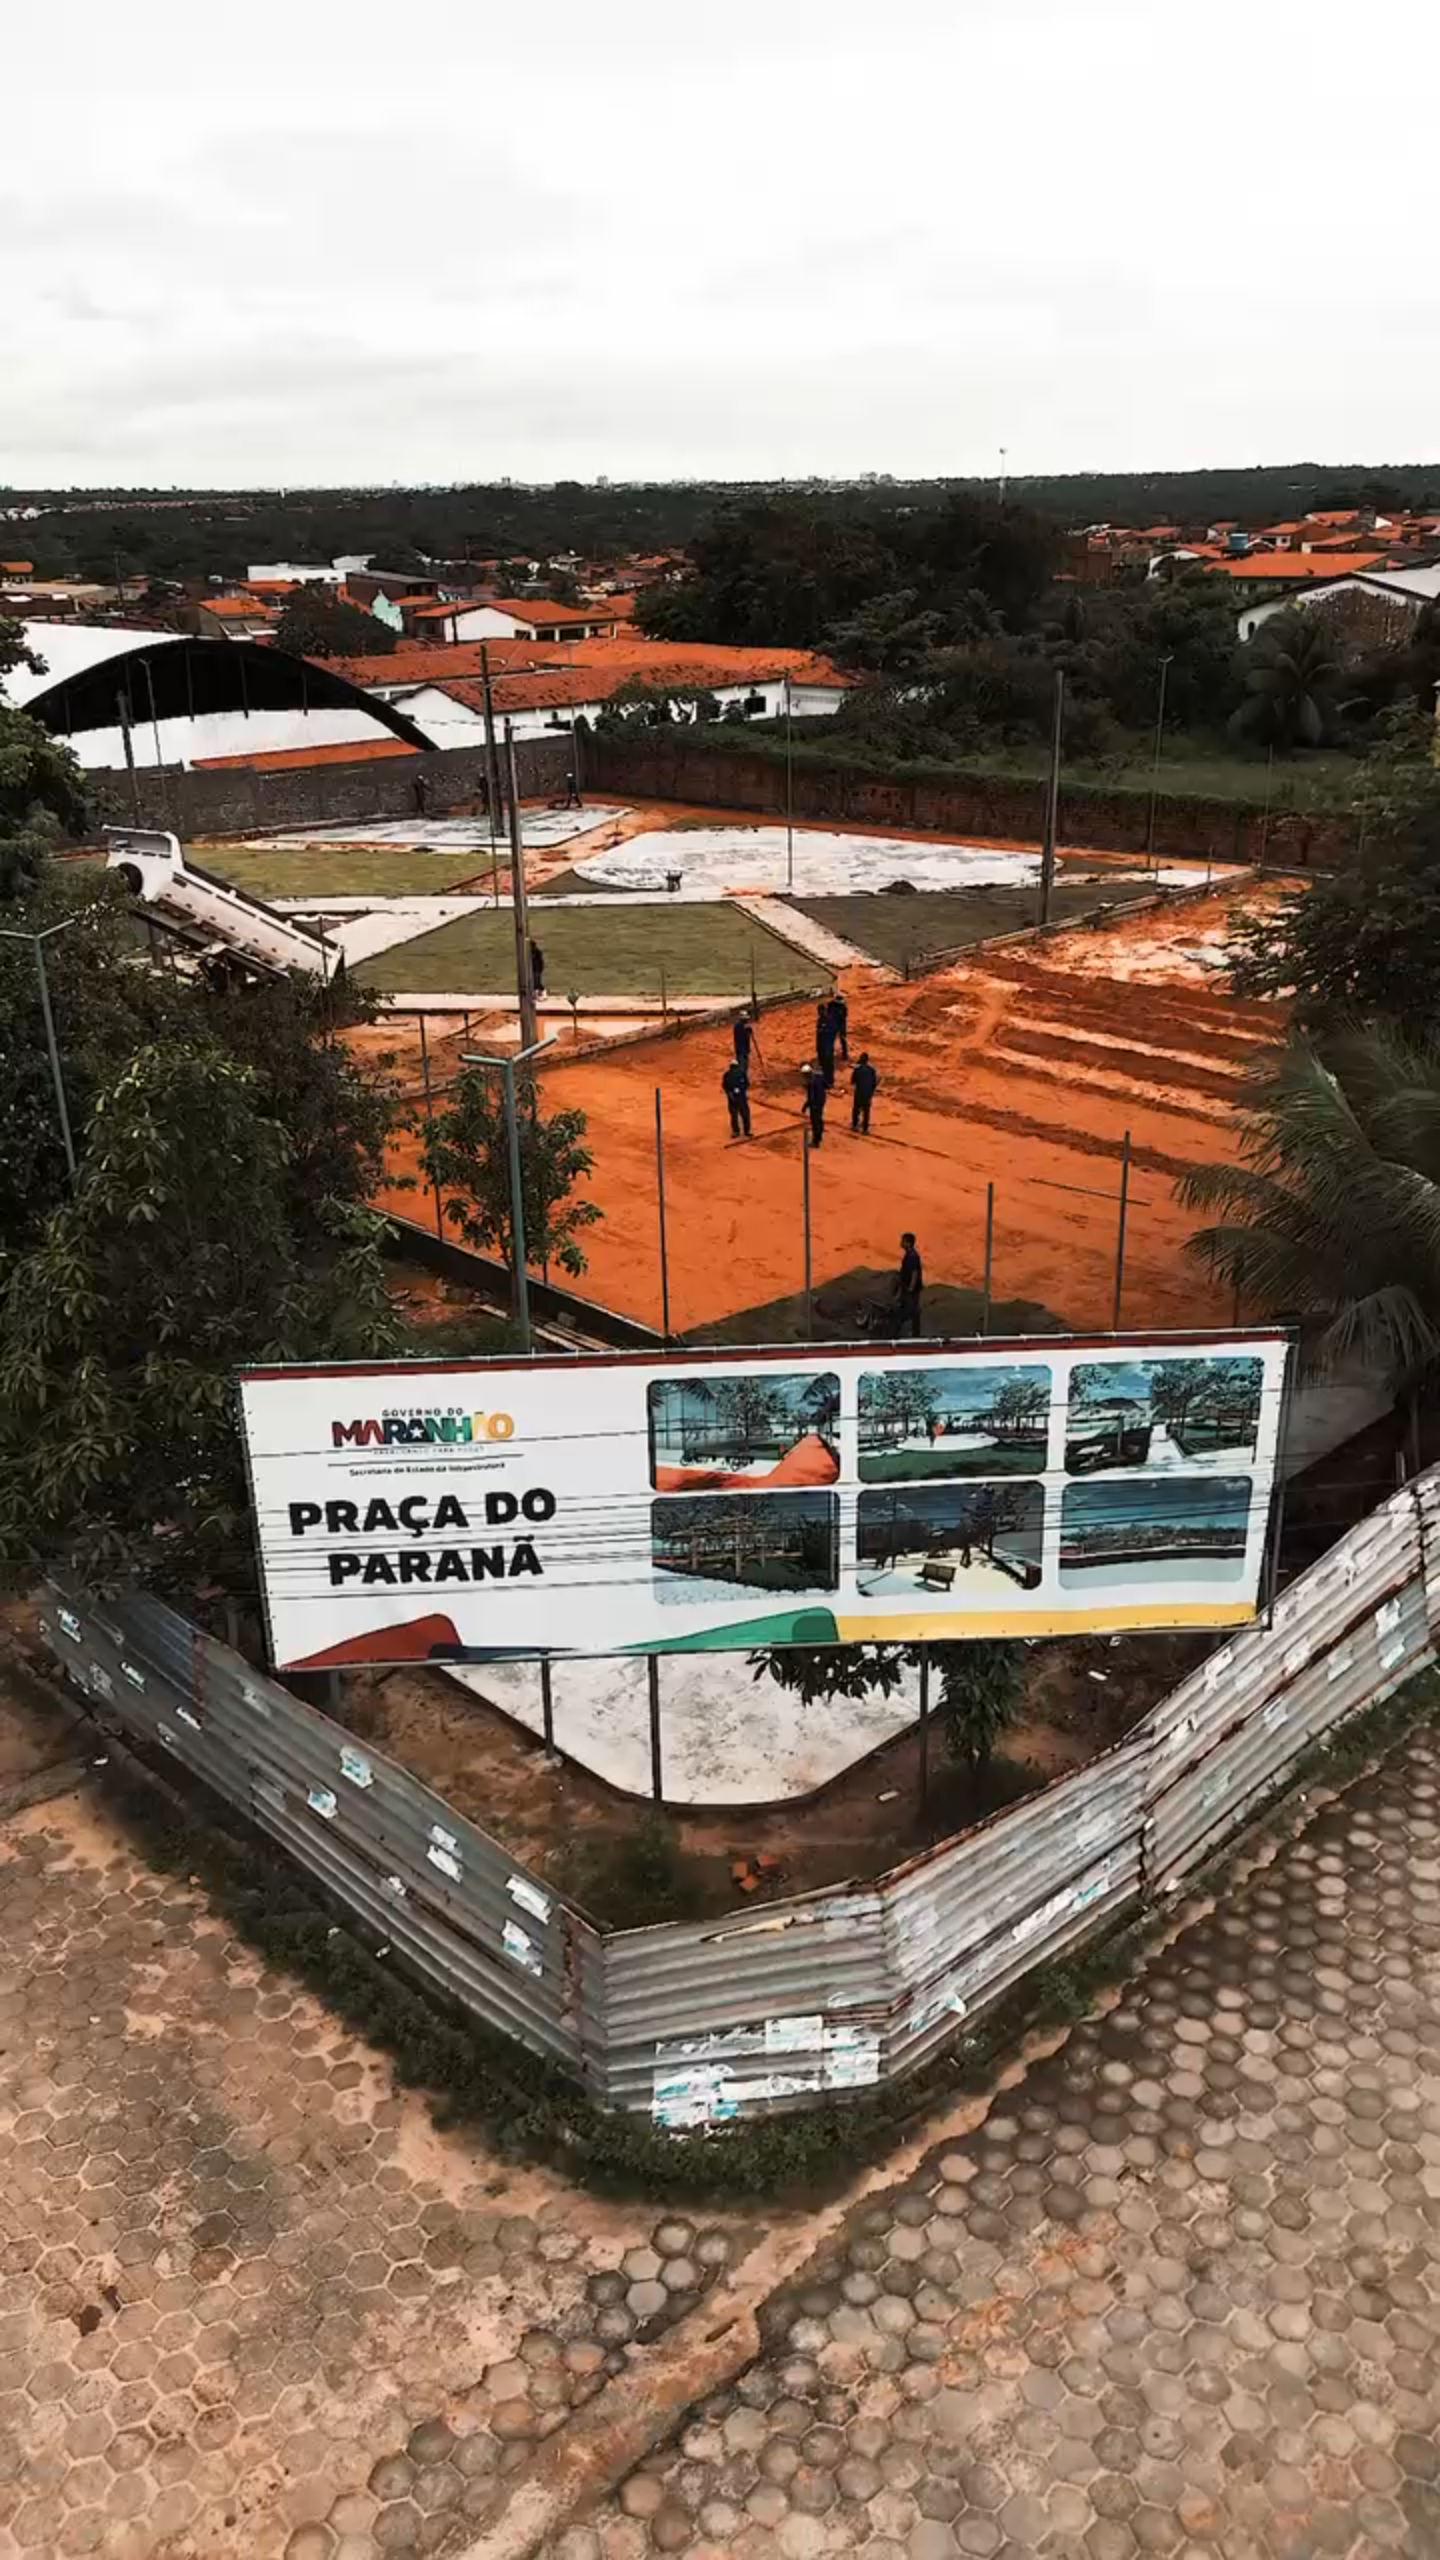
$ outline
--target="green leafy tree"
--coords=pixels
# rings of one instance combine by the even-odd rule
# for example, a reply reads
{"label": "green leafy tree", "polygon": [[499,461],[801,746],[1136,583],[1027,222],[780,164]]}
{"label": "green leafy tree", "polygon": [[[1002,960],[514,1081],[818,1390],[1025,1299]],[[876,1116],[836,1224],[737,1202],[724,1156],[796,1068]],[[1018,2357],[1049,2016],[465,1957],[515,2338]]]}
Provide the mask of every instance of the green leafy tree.
{"label": "green leafy tree", "polygon": [[1249,1087],[1240,1164],[1200,1167],[1183,1178],[1179,1194],[1187,1206],[1220,1214],[1189,1240],[1189,1250],[1255,1306],[1301,1322],[1308,1365],[1322,1372],[1352,1353],[1387,1377],[1398,1393],[1432,1379],[1440,1360],[1440,1039],[1418,1043],[1379,1025],[1338,1033],[1321,1048],[1300,1040],[1265,1070]]}
{"label": "green leafy tree", "polygon": [[287,1212],[288,1136],[262,1108],[257,1075],[212,1047],[172,1038],[141,1048],[93,1108],[77,1184],[10,1275],[0,1322],[0,1555],[12,1580],[55,1569],[101,1591],[131,1579],[185,1596],[253,1591],[251,1530],[234,1399],[234,1371],[243,1364],[371,1355],[393,1345],[373,1216],[336,1208],[324,1258],[297,1234]]}
{"label": "green leafy tree", "polygon": [[275,644],[293,655],[322,659],[391,654],[398,643],[394,627],[341,598],[328,584],[309,582],[296,587],[285,601],[275,628]]}
{"label": "green leafy tree", "polygon": [[64,836],[83,833],[89,814],[83,777],[70,749],[53,738],[42,724],[4,703],[4,678],[18,666],[43,675],[46,662],[26,645],[19,625],[0,620],[0,904],[14,899],[36,888],[48,856]]}
{"label": "green leafy tree", "polygon": [[1232,948],[1231,984],[1244,997],[1289,999],[1299,1028],[1322,1036],[1352,1018],[1383,1018],[1411,1038],[1423,1039],[1440,1026],[1440,775],[1431,753],[1433,723],[1402,722],[1360,767],[1353,799],[1360,849],[1345,867],[1240,922]]}
{"label": "green leafy tree", "polygon": [[1240,657],[1244,697],[1229,723],[1231,735],[1288,754],[1300,747],[1313,748],[1323,745],[1334,729],[1341,686],[1341,665],[1334,638],[1322,619],[1312,613],[1294,610],[1273,617],[1261,626]]}
{"label": "green leafy tree", "polygon": [[798,1697],[803,1705],[839,1698],[857,1700],[877,1691],[884,1697],[893,1695],[903,1681],[908,1655],[903,1645],[857,1644],[819,1647],[781,1646],[758,1649],[749,1656],[754,1682],[768,1679]]}
{"label": "green leafy tree", "polygon": [[939,1704],[948,1751],[978,1780],[986,1773],[1001,1735],[1018,1715],[1024,1696],[1025,1679],[1024,1648],[1017,1642],[983,1640],[933,1646],[930,1659],[939,1679]]}
{"label": "green leafy tree", "polygon": [[[448,1106],[436,1112],[422,1151],[423,1171],[443,1197],[446,1215],[475,1250],[497,1252],[508,1264],[513,1262],[510,1161],[502,1079],[468,1068],[458,1079]],[[527,1264],[557,1263],[569,1276],[580,1277],[588,1266],[580,1238],[604,1214],[593,1201],[573,1198],[576,1183],[592,1174],[593,1156],[585,1144],[586,1116],[573,1108],[542,1113],[534,1074],[521,1072],[515,1079],[521,1162],[521,1193]]]}

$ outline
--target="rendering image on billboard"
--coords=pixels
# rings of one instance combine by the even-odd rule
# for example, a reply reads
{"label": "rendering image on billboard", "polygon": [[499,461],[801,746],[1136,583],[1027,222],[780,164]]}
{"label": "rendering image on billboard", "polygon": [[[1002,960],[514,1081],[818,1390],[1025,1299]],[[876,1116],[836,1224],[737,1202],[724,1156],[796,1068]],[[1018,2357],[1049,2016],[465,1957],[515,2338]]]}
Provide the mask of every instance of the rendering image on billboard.
{"label": "rendering image on billboard", "polygon": [[241,1378],[241,1402],[272,1655],[278,1667],[707,1649],[1236,1624],[1255,1614],[1270,1513],[1289,1342],[1277,1330],[1244,1336],[1020,1341],[897,1350],[721,1351],[250,1371]]}

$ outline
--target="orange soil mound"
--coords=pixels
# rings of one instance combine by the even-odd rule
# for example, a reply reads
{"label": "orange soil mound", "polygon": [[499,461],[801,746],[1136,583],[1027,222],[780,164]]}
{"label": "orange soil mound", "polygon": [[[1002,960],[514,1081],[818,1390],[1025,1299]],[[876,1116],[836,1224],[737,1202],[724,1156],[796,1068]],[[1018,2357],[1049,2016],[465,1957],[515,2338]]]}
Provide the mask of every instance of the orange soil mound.
{"label": "orange soil mound", "polygon": [[751,1489],[758,1487],[821,1486],[835,1482],[840,1472],[837,1454],[815,1433],[806,1434],[769,1469],[755,1472],[742,1472],[657,1465],[654,1471],[656,1489],[665,1492],[700,1490]]}

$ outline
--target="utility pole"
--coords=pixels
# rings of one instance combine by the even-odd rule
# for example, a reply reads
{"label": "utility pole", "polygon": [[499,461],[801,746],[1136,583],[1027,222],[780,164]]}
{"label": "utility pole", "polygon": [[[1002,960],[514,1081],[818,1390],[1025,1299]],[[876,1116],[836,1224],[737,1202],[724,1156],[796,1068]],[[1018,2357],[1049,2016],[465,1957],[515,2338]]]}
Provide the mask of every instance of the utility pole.
{"label": "utility pole", "polygon": [[501,793],[500,771],[496,740],[493,699],[487,645],[482,642],[480,646],[483,704],[487,765],[487,795],[492,864],[492,890],[496,908],[500,903],[498,864],[498,821]]}
{"label": "utility pole", "polygon": [[1054,708],[1050,770],[1047,791],[1044,838],[1042,847],[1039,922],[1043,925],[1050,923],[1054,883],[1058,821],[1065,688],[1064,668],[1057,665],[1054,676]]}
{"label": "utility pole", "polygon": [[1147,856],[1153,861],[1157,812],[1158,787],[1162,748],[1168,672],[1174,653],[1168,652],[1161,655],[1159,662],[1159,686],[1152,766],[1152,775],[1146,845]]}
{"label": "utility pole", "polygon": [[786,876],[787,894],[793,894],[794,886],[793,766],[793,727],[791,681],[788,672],[784,680],[786,730],[786,825],[787,847]]}
{"label": "utility pole", "polygon": [[34,948],[45,1040],[61,1136],[71,1185],[75,1185],[78,1169],[45,963],[44,946],[48,939],[64,930],[77,919],[73,915],[37,933],[0,928],[0,939],[30,943]]}
{"label": "utility pole", "polygon": [[515,1083],[517,1069],[554,1040],[553,1034],[514,1055],[499,1056],[480,1053],[461,1053],[461,1064],[499,1072],[503,1079],[511,1209],[511,1267],[512,1299],[521,1352],[528,1357],[532,1350],[522,1176]]}
{"label": "utility pole", "polygon": [[522,834],[518,792],[513,724],[508,718],[505,723],[505,755],[511,862],[512,906],[514,923],[518,1001],[522,1050],[532,1049],[538,1041],[537,1020],[530,962]]}

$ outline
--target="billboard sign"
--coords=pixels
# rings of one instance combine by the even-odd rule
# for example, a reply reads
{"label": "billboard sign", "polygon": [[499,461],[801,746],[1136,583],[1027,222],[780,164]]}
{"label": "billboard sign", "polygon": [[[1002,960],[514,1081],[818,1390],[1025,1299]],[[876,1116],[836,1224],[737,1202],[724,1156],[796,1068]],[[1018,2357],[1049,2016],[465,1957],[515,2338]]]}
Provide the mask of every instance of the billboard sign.
{"label": "billboard sign", "polygon": [[441,1362],[250,1371],[241,1378],[243,1416],[273,1660],[288,1669],[414,1660],[746,1648],[766,1644],[1003,1637],[1237,1624],[1256,1614],[1289,1348],[1273,1331],[1244,1335],[1050,1337],[968,1344]]}

